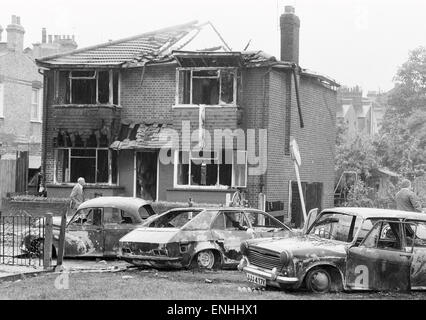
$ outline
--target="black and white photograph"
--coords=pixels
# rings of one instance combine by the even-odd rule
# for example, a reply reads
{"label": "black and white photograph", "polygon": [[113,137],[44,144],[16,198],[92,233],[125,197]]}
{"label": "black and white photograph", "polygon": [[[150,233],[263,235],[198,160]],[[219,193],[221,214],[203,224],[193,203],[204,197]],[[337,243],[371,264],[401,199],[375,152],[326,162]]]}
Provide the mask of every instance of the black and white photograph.
{"label": "black and white photograph", "polygon": [[172,319],[247,316],[260,316],[268,308],[261,301],[352,300],[425,300],[426,292],[426,2],[419,0],[211,0],[114,1],[110,0],[2,0],[0,12],[0,300],[148,300],[163,301],[152,313]]}

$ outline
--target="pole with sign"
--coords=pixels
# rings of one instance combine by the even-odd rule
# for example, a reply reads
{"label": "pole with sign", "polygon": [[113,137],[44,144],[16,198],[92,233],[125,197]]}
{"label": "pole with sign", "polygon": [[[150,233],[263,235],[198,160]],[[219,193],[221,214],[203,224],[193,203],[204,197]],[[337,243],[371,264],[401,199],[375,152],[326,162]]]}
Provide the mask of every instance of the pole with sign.
{"label": "pole with sign", "polygon": [[307,216],[306,211],[305,204],[302,187],[300,177],[299,171],[299,167],[301,164],[301,158],[299,149],[298,145],[296,141],[293,137],[290,137],[290,146],[292,161],[293,159],[296,174],[299,193],[301,204],[304,220],[305,221],[307,220]]}

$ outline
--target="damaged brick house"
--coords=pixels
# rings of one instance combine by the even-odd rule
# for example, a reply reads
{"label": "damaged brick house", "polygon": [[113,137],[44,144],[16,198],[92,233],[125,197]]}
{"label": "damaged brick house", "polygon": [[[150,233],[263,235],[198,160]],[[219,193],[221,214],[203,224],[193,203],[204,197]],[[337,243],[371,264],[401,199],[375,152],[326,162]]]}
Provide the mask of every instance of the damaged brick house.
{"label": "damaged brick house", "polygon": [[[287,7],[281,18],[281,62],[261,51],[232,51],[211,23],[200,24],[193,22],[107,43],[37,60],[38,65],[44,69],[45,101],[42,167],[46,177],[49,196],[68,196],[78,176],[84,176],[88,184],[86,190],[90,198],[96,194],[137,196],[148,199],[186,202],[189,198],[198,203],[223,203],[238,187],[244,189],[251,206],[257,207],[260,192],[266,196],[266,209],[276,216],[299,223],[301,214],[297,202],[298,193],[294,189],[296,179],[290,153],[290,135],[297,140],[302,156],[301,176],[307,197],[307,207],[325,207],[333,205],[335,124],[336,120],[336,82],[326,77],[298,67],[299,42],[299,21],[292,7]],[[202,127],[213,138],[215,129],[243,130],[256,129],[255,151],[264,150],[267,156],[266,171],[259,175],[250,175],[251,163],[247,164],[248,143],[241,145],[236,140],[224,146],[232,155],[231,163],[222,161],[224,152],[195,153],[179,147],[166,154],[174,160],[166,165],[158,159],[164,142],[159,136],[167,129],[175,129],[183,143],[190,143],[184,133],[187,123],[191,132]],[[267,129],[267,143],[259,142],[259,129]],[[297,96],[300,100],[300,113],[298,109]]]}

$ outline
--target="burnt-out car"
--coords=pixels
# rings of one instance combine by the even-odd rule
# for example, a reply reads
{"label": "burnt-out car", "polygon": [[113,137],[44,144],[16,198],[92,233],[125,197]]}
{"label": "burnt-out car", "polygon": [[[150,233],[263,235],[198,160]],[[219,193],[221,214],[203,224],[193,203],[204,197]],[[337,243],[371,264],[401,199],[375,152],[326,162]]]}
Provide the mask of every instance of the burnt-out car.
{"label": "burnt-out car", "polygon": [[322,211],[306,229],[305,234],[286,239],[249,240],[240,245],[243,256],[238,268],[246,274],[248,281],[258,286],[272,286],[288,289],[306,288],[314,292],[323,292],[345,290],[405,290],[426,289],[426,214],[382,209],[358,208],[335,208]]}
{"label": "burnt-out car", "polygon": [[208,268],[235,267],[241,258],[240,245],[242,241],[255,237],[284,237],[292,234],[291,229],[270,215],[260,210],[245,208],[233,208],[224,207],[220,208],[196,208],[174,209],[149,220],[145,223],[143,228],[137,228],[120,239],[120,257],[126,261],[138,266],[147,266],[159,268],[189,268],[193,267]]}
{"label": "burnt-out car", "polygon": [[[99,197],[84,202],[79,206],[75,214],[67,219],[65,234],[64,257],[113,257],[117,255],[118,249],[118,240],[124,235],[136,228],[141,226],[148,217],[156,215],[149,202],[138,198],[122,197]],[[30,230],[23,238],[22,248],[24,252],[34,253],[38,253],[42,250],[43,244],[43,239],[33,237],[35,233]],[[59,245],[59,235],[60,231],[61,217],[53,217],[53,256],[55,256]]]}

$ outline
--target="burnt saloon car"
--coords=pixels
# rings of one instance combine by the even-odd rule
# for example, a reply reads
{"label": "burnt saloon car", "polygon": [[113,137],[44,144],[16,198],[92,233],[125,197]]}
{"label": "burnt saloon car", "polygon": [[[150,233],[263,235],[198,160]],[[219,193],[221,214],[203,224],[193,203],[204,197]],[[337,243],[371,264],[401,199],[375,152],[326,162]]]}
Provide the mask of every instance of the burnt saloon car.
{"label": "burnt saloon car", "polygon": [[[141,226],[144,221],[149,217],[155,214],[149,202],[138,198],[122,197],[100,197],[86,201],[79,206],[76,212],[67,222],[65,233],[64,257],[113,257],[117,256],[118,248],[118,240],[124,235],[136,228]],[[22,246],[24,252],[31,253],[40,253],[43,247],[43,239],[33,237],[35,233],[28,232],[24,237]],[[53,242],[52,255],[55,256],[59,245],[59,235],[60,231],[61,217],[54,217]]]}
{"label": "burnt saloon car", "polygon": [[289,236],[293,232],[285,225],[270,215],[260,210],[244,208],[219,208],[215,209],[197,208],[187,208],[185,209],[174,209],[147,221],[142,228],[136,229],[120,239],[120,257],[126,261],[138,266],[147,266],[159,268],[186,268],[195,267],[204,268],[235,267],[241,258],[240,245],[242,241],[255,237]]}
{"label": "burnt saloon car", "polygon": [[[242,243],[241,249],[243,256],[238,268],[246,273],[248,281],[260,286],[273,286],[285,289],[295,289],[304,287],[313,292],[322,292],[346,290],[405,290],[426,289],[426,214],[393,210],[362,208],[336,208],[322,211],[315,220],[312,215],[308,216],[308,222],[304,235],[283,239],[250,240]],[[315,221],[309,226],[311,220]]]}

